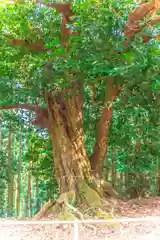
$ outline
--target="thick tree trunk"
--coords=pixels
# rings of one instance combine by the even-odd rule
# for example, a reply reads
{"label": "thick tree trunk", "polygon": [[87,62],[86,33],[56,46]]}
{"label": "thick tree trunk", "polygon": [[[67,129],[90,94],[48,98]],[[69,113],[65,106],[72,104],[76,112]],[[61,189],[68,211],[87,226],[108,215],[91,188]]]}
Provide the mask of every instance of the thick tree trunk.
{"label": "thick tree trunk", "polygon": [[[56,178],[58,183],[61,196],[67,193],[69,194],[72,193],[72,199],[80,200],[84,201],[87,205],[94,207],[101,207],[102,201],[102,197],[106,194],[110,196],[117,196],[116,192],[113,190],[112,185],[103,181],[97,179],[96,180],[92,172],[89,158],[85,148],[85,143],[83,125],[83,94],[80,94],[80,86],[76,83],[67,92],[67,96],[63,93],[58,94],[54,98],[52,94],[46,93],[46,100],[48,112],[48,125],[52,138],[53,149],[55,170]],[[75,93],[78,87],[78,94]]]}
{"label": "thick tree trunk", "polygon": [[79,183],[85,180],[90,180],[92,175],[91,172],[90,162],[85,148],[82,113],[83,103],[82,95],[78,95],[74,94],[76,86],[67,93],[71,95],[68,97],[61,94],[55,98],[47,96],[48,99],[49,127],[52,134],[54,157],[56,177],[60,188],[60,193],[62,193],[77,189]]}

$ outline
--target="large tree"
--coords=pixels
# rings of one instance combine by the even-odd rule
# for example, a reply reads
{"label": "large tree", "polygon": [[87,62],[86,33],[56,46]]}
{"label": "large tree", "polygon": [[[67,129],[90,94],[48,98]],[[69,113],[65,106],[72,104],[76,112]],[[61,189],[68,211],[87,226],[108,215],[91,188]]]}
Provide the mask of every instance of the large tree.
{"label": "large tree", "polygon": [[[154,64],[148,64],[148,58],[150,49],[146,43],[154,37],[144,31],[159,22],[160,16],[154,15],[159,9],[157,2],[150,2],[133,6],[130,1],[119,3],[112,0],[106,1],[87,0],[82,2],[76,1],[69,3],[60,3],[33,1],[17,1],[0,8],[1,28],[0,74],[1,94],[1,109],[17,109],[21,108],[35,112],[35,119],[32,123],[49,130],[52,139],[56,177],[61,194],[75,191],[77,198],[82,198],[90,204],[96,199],[94,207],[102,205],[101,198],[106,193],[112,196],[116,195],[110,184],[103,181],[96,181],[95,175],[102,179],[103,167],[107,152],[110,126],[113,114],[114,101],[127,100],[128,95],[124,96],[126,89],[133,86],[138,77],[142,82],[144,73],[148,76],[153,69]],[[87,104],[90,89],[92,93],[92,105],[96,110],[98,116],[96,139],[91,157],[87,152],[85,145],[85,135],[83,119],[83,111]],[[133,7],[137,9],[132,12]],[[148,84],[148,89],[152,86]],[[129,16],[126,24],[127,15]]]}

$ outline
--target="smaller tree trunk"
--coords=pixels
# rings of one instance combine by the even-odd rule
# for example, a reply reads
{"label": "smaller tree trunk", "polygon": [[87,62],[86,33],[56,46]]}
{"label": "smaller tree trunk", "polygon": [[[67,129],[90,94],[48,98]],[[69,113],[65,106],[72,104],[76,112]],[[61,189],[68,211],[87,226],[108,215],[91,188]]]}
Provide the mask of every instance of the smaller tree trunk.
{"label": "smaller tree trunk", "polygon": [[28,202],[29,204],[28,196],[26,196],[25,201],[25,216],[28,217],[29,215],[29,206]]}
{"label": "smaller tree trunk", "polygon": [[31,203],[31,194],[32,196],[31,189],[31,184],[32,186],[31,180],[32,176],[31,173],[31,169],[32,165],[31,161],[29,161],[28,168],[27,184],[27,189],[26,204],[26,215],[27,217],[31,216],[31,206],[32,208]]}
{"label": "smaller tree trunk", "polygon": [[21,175],[22,159],[22,126],[20,129],[20,143],[19,154],[18,169],[17,184],[17,196],[16,203],[17,217],[20,216],[20,203],[21,187]]}
{"label": "smaller tree trunk", "polygon": [[103,110],[101,118],[97,126],[97,133],[96,142],[94,148],[93,154],[90,159],[92,169],[96,172],[101,176],[103,171],[104,162],[106,158],[108,146],[109,136],[110,124],[113,116],[113,112],[114,102],[120,91],[120,87],[119,86],[115,86],[113,82],[113,78],[109,78],[107,84],[107,91],[106,98],[104,104],[104,110]]}
{"label": "smaller tree trunk", "polygon": [[157,192],[159,196],[160,194],[160,161],[158,158],[157,165]]}
{"label": "smaller tree trunk", "polygon": [[120,172],[119,174],[120,176],[120,180],[122,188],[124,188],[125,184],[124,183],[124,172]]}
{"label": "smaller tree trunk", "polygon": [[8,142],[8,215],[10,218],[13,214],[13,179],[12,164],[12,130],[10,127],[9,131]]}
{"label": "smaller tree trunk", "polygon": [[36,179],[36,210],[39,210],[40,208],[39,195],[39,185],[38,187],[39,180],[37,176]]}
{"label": "smaller tree trunk", "polygon": [[32,215],[32,201],[31,203],[32,197],[32,189],[31,191],[32,185],[32,175],[31,170],[32,166],[32,162],[30,160],[29,165],[28,180],[28,198],[29,202],[28,206],[29,214],[30,218]]}
{"label": "smaller tree trunk", "polygon": [[115,160],[112,156],[112,184],[115,189],[116,186],[117,176],[116,169],[116,165]]}
{"label": "smaller tree trunk", "polygon": [[106,162],[105,160],[106,167],[106,169],[105,178],[107,182],[109,178],[109,169],[110,171],[109,166],[108,158],[106,156]]}
{"label": "smaller tree trunk", "polygon": [[[124,172],[124,179],[126,191],[128,188],[129,183],[128,185],[129,177],[128,168],[127,171]],[[127,158],[125,162],[126,167],[127,169],[129,165],[129,161]]]}

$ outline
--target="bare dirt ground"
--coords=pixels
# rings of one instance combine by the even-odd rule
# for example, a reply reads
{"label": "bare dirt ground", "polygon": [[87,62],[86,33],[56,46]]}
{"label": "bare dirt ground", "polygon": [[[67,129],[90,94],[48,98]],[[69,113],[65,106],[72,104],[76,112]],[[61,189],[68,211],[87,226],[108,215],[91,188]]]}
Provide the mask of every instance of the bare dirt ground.
{"label": "bare dirt ground", "polygon": [[[117,240],[144,240],[149,239],[160,240],[160,196],[155,198],[153,198],[138,200],[133,200],[126,202],[119,202],[120,206],[121,212],[122,217],[129,218],[137,218],[151,216],[153,217],[153,220],[147,221],[141,222],[143,221],[129,222],[122,223],[117,227],[116,225],[107,227],[106,225],[98,223],[99,224],[92,224],[93,228],[91,228],[86,224],[80,225],[79,230],[79,238],[74,240],[87,240],[91,239],[96,240],[106,240],[110,239]],[[5,225],[4,223],[7,219],[1,219],[0,224],[0,240],[63,240],[70,240],[74,239],[74,229],[72,225],[67,224],[61,225],[57,224],[43,225],[45,224],[37,225]],[[53,216],[48,216],[42,220],[51,220]],[[159,218],[154,219],[154,217],[159,217]]]}

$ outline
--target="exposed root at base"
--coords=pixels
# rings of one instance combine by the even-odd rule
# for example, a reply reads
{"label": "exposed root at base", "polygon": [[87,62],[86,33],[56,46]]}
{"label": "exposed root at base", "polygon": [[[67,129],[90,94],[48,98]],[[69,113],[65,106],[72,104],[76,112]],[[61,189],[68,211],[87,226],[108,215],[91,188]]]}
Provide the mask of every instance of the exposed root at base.
{"label": "exposed root at base", "polygon": [[[37,215],[33,218],[37,220],[40,219],[46,215],[47,214],[52,213],[57,219],[62,220],[70,221],[75,220],[84,220],[84,215],[80,210],[75,207],[77,199],[76,193],[75,191],[71,191],[66,193],[61,194],[58,200],[51,200],[46,203],[41,209]],[[114,211],[115,204],[111,201],[110,202],[106,201],[100,197],[96,191],[92,189],[86,184],[83,183],[83,185],[81,185],[80,192],[80,201],[83,205],[83,209],[84,208],[90,212],[92,216],[91,218],[108,220],[112,219],[116,217]],[[93,225],[87,224],[84,225],[87,226],[93,230],[95,231],[96,229],[97,228]],[[119,226],[112,223],[108,224],[109,223],[105,224],[108,226],[115,227]]]}
{"label": "exposed root at base", "polygon": [[50,200],[44,204],[40,210],[33,218],[34,220],[38,220],[45,216],[47,213],[52,207],[52,205],[53,207],[56,202],[55,200]]}

